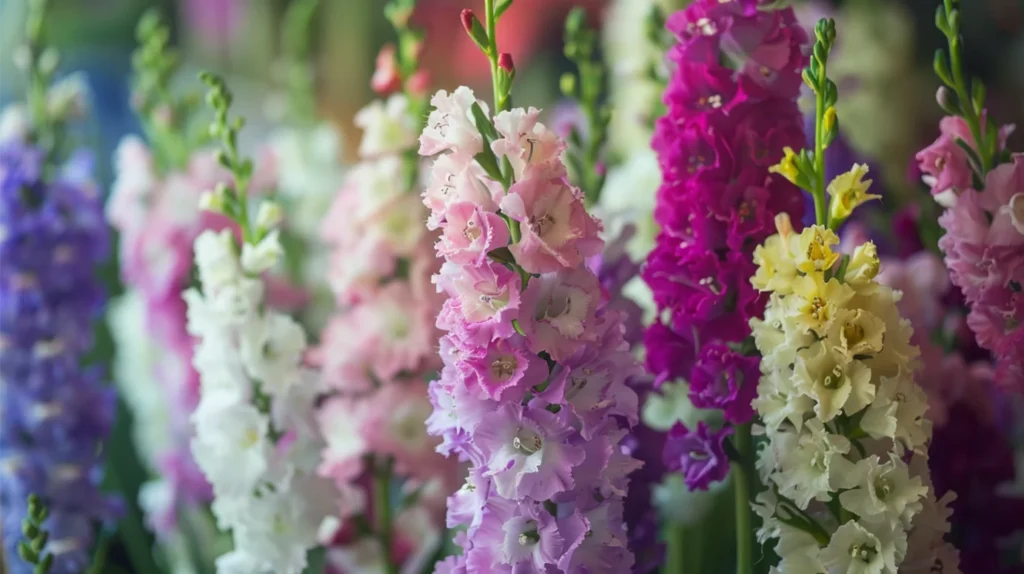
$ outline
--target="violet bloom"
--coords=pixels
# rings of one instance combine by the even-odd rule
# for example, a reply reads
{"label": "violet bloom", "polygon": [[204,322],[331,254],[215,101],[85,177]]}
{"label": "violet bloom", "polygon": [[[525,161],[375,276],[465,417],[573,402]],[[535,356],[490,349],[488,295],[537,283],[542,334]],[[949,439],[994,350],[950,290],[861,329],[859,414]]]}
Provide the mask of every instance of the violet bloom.
{"label": "violet bloom", "polygon": [[687,485],[692,490],[707,490],[711,482],[723,480],[729,472],[729,462],[723,444],[726,437],[732,434],[732,427],[725,427],[716,432],[712,430],[701,420],[693,432],[680,422],[673,427],[669,434],[663,455],[666,467],[670,470],[682,472]]}
{"label": "violet bloom", "polygon": [[691,372],[690,383],[690,398],[697,408],[716,408],[724,411],[725,420],[734,423],[742,423],[753,417],[752,401],[757,395],[756,387],[760,374],[757,358],[744,356],[731,350],[724,345],[712,343],[702,349],[700,358]]}
{"label": "violet bloom", "polygon": [[[48,550],[55,556],[53,574],[84,572],[90,563],[96,523],[114,518],[117,502],[101,493],[103,446],[111,428],[115,405],[113,391],[102,384],[99,370],[80,366],[83,356],[93,347],[92,322],[101,308],[104,293],[95,275],[95,266],[107,256],[108,238],[97,188],[79,178],[67,177],[82,167],[69,165],[57,178],[46,177],[44,151],[18,141],[6,141],[0,148],[0,258],[0,405],[0,499],[5,556],[16,557],[29,494],[36,493],[50,509]],[[7,564],[13,574],[30,573],[33,567],[15,558]]]}

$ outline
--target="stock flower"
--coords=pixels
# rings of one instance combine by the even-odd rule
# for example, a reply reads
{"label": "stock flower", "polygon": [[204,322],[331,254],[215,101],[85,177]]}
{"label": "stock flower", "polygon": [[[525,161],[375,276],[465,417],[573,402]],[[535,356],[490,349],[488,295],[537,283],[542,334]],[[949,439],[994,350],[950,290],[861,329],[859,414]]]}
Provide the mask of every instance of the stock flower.
{"label": "stock flower", "polygon": [[[775,269],[789,267],[764,256],[765,252],[792,262],[794,278],[773,283],[766,273],[754,281],[771,292],[764,320],[752,320],[756,344],[764,356],[754,407],[764,422],[768,445],[759,452],[757,467],[764,483],[777,486],[775,508],[761,508],[765,522],[758,536],[778,539],[775,549],[782,559],[780,568],[801,564],[813,569],[893,574],[904,569],[904,559],[911,554],[915,560],[905,566],[932,565],[944,547],[943,537],[915,537],[915,533],[938,527],[921,514],[933,492],[927,462],[932,423],[925,417],[926,396],[912,378],[919,352],[911,343],[911,324],[900,317],[896,304],[901,295],[877,282],[878,260],[874,247],[859,246],[850,260],[857,259],[856,281],[848,281],[838,262],[839,254],[830,247],[839,241],[825,229],[815,225],[796,234],[781,220],[779,237],[768,241],[759,260]],[[800,544],[779,525],[791,514],[786,505],[794,505],[821,529],[815,536],[827,538],[814,545]],[[786,241],[790,249],[780,250],[778,241]],[[841,518],[837,526],[831,517]]]}
{"label": "stock flower", "polygon": [[[724,410],[728,425],[748,423],[753,413],[750,407],[757,385],[754,379],[756,359],[742,358],[727,349],[751,335],[750,319],[762,316],[767,297],[758,294],[757,287],[786,284],[797,274],[797,264],[786,257],[790,248],[786,238],[761,246],[773,231],[772,222],[778,215],[800,220],[804,209],[799,190],[791,182],[799,179],[795,150],[803,146],[804,138],[796,103],[806,37],[791,9],[757,9],[754,2],[714,2],[701,0],[670,16],[666,26],[678,39],[666,56],[673,70],[663,96],[667,114],[657,120],[651,144],[658,156],[662,180],[654,213],[661,230],[641,274],[652,292],[659,316],[645,336],[647,366],[658,382],[689,380],[690,398],[695,405]],[[728,463],[711,464],[713,479],[720,480],[728,473]],[[700,429],[691,433],[679,430],[666,448],[688,436],[699,437]],[[688,479],[687,484],[707,489],[709,479]],[[757,335],[764,341],[773,320]],[[722,439],[731,427],[727,426],[715,439]]]}
{"label": "stock flower", "polygon": [[[448,499],[448,526],[467,527],[456,539],[463,555],[438,565],[438,572],[580,571],[591,566],[600,571],[628,571],[634,561],[625,544],[621,502],[626,493],[629,473],[640,464],[621,450],[627,428],[637,420],[637,397],[625,381],[638,372],[624,337],[623,314],[609,306],[599,278],[587,265],[601,253],[600,224],[586,212],[580,192],[568,185],[559,155],[565,144],[537,120],[537,109],[504,111],[491,118],[483,104],[473,124],[461,122],[475,102],[468,88],[458,88],[453,97],[441,91],[433,100],[436,108],[421,138],[421,155],[445,152],[433,161],[431,181],[422,196],[431,213],[426,225],[442,229],[436,252],[445,261],[432,281],[448,298],[437,317],[437,326],[444,332],[439,347],[445,365],[428,391],[434,411],[427,421],[428,432],[442,439],[437,451],[456,456],[471,465],[468,485]],[[490,148],[511,173],[512,185],[491,177],[475,160],[480,139],[451,128],[456,124],[498,133]]]}

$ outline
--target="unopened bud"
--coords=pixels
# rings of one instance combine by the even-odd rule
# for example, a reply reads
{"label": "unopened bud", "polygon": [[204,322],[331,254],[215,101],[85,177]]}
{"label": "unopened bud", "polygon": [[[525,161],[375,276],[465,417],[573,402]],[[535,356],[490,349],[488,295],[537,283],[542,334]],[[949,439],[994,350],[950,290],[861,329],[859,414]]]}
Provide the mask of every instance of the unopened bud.
{"label": "unopened bud", "polygon": [[504,52],[499,55],[498,60],[498,65],[501,69],[510,74],[514,73],[515,70],[513,60],[511,54]]}
{"label": "unopened bud", "polygon": [[272,201],[263,201],[260,206],[257,214],[256,223],[258,228],[264,230],[269,230],[277,227],[283,220],[284,216],[283,211],[279,203]]}
{"label": "unopened bud", "polygon": [[954,97],[951,91],[945,86],[940,86],[936,93],[936,101],[941,109],[947,113],[953,115],[960,115],[960,111],[957,102],[954,101]]}

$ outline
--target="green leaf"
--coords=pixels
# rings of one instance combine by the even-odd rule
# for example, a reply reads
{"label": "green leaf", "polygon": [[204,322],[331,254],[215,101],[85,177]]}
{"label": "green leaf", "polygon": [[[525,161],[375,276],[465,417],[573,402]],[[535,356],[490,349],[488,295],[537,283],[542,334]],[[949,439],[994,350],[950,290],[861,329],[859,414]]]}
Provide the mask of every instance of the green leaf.
{"label": "green leaf", "polygon": [[981,115],[984,109],[984,104],[986,96],[986,89],[984,84],[979,78],[972,78],[972,101],[975,111],[979,115]]}

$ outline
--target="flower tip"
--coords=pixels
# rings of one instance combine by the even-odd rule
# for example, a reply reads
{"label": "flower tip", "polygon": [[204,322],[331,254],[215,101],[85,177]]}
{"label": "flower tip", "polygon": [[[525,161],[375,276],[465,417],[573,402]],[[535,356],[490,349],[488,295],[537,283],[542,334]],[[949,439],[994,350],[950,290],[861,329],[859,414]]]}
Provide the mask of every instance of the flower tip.
{"label": "flower tip", "polygon": [[512,73],[514,70],[514,63],[511,54],[506,52],[504,52],[499,55],[498,60],[498,66],[503,70],[508,73]]}
{"label": "flower tip", "polygon": [[466,8],[461,11],[460,16],[461,21],[463,26],[468,33],[472,33],[473,27],[473,23],[475,19],[474,13],[472,9]]}
{"label": "flower tip", "polygon": [[775,215],[775,224],[777,231],[782,238],[785,239],[794,232],[794,230],[788,213],[784,212]]}

